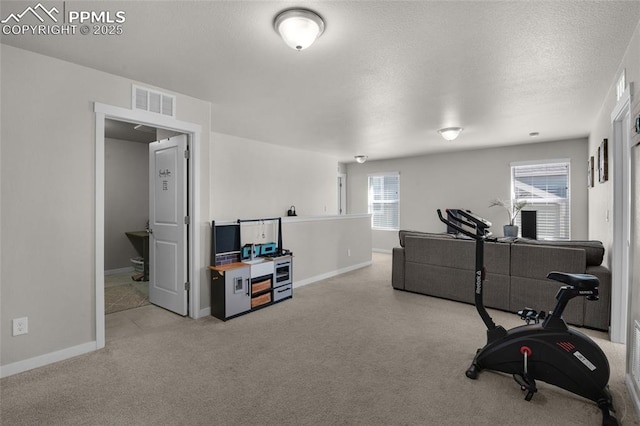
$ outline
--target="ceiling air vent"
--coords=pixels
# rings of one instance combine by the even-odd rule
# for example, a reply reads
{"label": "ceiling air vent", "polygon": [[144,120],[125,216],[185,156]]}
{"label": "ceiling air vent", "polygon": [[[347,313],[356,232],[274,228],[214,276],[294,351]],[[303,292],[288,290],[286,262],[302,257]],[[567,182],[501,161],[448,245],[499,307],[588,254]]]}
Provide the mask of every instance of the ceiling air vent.
{"label": "ceiling air vent", "polygon": [[133,85],[132,88],[132,109],[137,110],[142,110],[171,117],[175,117],[175,96],[166,94],[139,86]]}

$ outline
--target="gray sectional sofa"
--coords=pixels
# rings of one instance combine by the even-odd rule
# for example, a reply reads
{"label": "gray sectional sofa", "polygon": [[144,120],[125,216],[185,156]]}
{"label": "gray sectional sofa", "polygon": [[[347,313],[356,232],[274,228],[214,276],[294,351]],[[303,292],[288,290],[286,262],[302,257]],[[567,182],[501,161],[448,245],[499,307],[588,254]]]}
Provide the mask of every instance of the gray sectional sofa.
{"label": "gray sectional sofa", "polygon": [[[579,297],[571,300],[564,313],[565,320],[570,324],[608,331],[610,320],[611,273],[602,263],[604,252],[603,244],[598,241],[542,241],[523,239],[502,239],[495,242],[485,242],[485,266],[487,274],[484,290],[485,306],[515,313],[525,307],[549,311],[555,306],[555,296],[561,284],[545,277],[551,271],[592,274],[600,279],[600,300],[592,302]],[[433,234],[410,231],[399,231],[400,247],[393,248],[392,287],[397,289],[469,303],[474,303],[475,241],[468,238],[445,234]]]}

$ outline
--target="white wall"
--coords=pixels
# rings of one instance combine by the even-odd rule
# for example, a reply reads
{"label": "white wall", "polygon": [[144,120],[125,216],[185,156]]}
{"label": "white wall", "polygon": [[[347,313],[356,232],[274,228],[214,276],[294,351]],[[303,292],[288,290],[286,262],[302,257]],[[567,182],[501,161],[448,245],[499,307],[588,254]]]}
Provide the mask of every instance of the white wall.
{"label": "white wall", "polygon": [[[586,239],[588,222],[586,176],[587,139],[580,139],[521,145],[509,147],[444,153],[408,158],[379,161],[369,161],[363,164],[352,163],[348,164],[348,204],[350,213],[367,213],[367,187],[369,174],[383,172],[400,172],[400,228],[433,232],[444,232],[446,226],[437,219],[436,208],[468,208],[493,223],[493,231],[496,236],[502,236],[502,226],[508,222],[503,209],[487,207],[493,198],[510,199],[510,162],[564,158],[571,159],[571,239]],[[397,232],[387,231],[373,231],[373,249],[390,250],[399,244]]]}
{"label": "white wall", "polygon": [[[640,22],[639,22],[615,77],[611,82],[611,87],[602,105],[601,111],[593,125],[589,141],[589,155],[595,155],[597,148],[605,137],[612,143],[612,136],[611,115],[617,103],[615,85],[623,69],[626,73],[626,81],[634,83],[634,89],[632,93],[632,109],[638,110],[640,102]],[[632,369],[634,339],[632,333],[634,321],[640,321],[640,269],[637,265],[640,259],[640,204],[638,200],[640,165],[639,147],[635,147],[632,157],[632,174],[635,178],[632,188],[631,208],[632,228],[630,242],[632,257],[632,274],[629,292],[629,305],[627,343],[627,374],[631,375]],[[604,241],[607,248],[605,262],[611,265],[611,253],[613,225],[611,220],[607,221],[607,212],[611,216],[613,205],[613,181],[611,172],[617,166],[613,160],[612,152],[616,148],[610,144],[609,153],[609,181],[602,183],[596,183],[594,188],[589,191],[589,237]],[[628,383],[635,399],[637,413],[640,405],[640,390],[631,379]]]}
{"label": "white wall", "polygon": [[105,241],[104,266],[106,271],[131,267],[130,258],[140,256],[124,232],[144,230],[149,217],[149,163],[148,144],[114,139],[105,139],[105,228],[104,237]]}
{"label": "white wall", "polygon": [[[59,357],[88,350],[95,345],[95,209],[95,126],[94,101],[127,109],[131,104],[131,85],[133,81],[12,47],[3,44],[0,51],[1,117],[1,166],[0,171],[2,215],[0,225],[2,240],[2,255],[0,273],[0,341],[0,364],[4,367],[54,353]],[[209,167],[210,103],[177,94],[177,119],[201,125],[203,130],[199,167],[203,178],[200,189],[201,208],[200,215],[204,222],[196,224],[203,234],[202,245],[206,244],[209,213]],[[29,334],[11,337],[11,319],[29,317]],[[203,251],[198,263],[201,276],[206,282],[208,261]]]}
{"label": "white wall", "polygon": [[[607,219],[607,215],[611,215],[613,204],[613,185],[612,172],[615,167],[612,154],[614,147],[609,146],[609,180],[604,183],[596,182],[594,187],[589,192],[589,212],[590,216],[589,229],[590,238],[602,240],[606,248],[610,249],[612,242],[612,221]],[[610,89],[605,99],[599,114],[592,128],[589,140],[589,155],[597,158],[597,148],[606,137],[611,145],[612,139],[611,114],[617,103],[616,98],[615,81],[612,81]],[[632,37],[623,61],[620,65],[615,78],[616,80],[624,68],[627,82],[634,82],[634,89],[633,98],[636,102],[640,97],[640,48],[640,24]],[[611,258],[609,249],[605,258],[606,264],[610,264]]]}
{"label": "white wall", "polygon": [[212,132],[211,161],[211,186],[212,190],[211,209],[214,220],[228,220],[286,216],[288,208],[295,205],[298,216],[332,215],[337,213],[337,203],[336,184],[338,163],[336,158],[311,152],[269,144],[263,142]]}
{"label": "white wall", "polygon": [[[633,149],[633,157],[632,162],[635,172],[632,185],[632,207],[633,215],[632,220],[634,224],[631,237],[634,244],[633,246],[631,263],[632,271],[631,291],[629,296],[630,300],[629,327],[633,328],[634,321],[640,321],[640,223],[640,173],[637,171],[640,170],[640,144]],[[632,361],[633,359],[632,344],[629,344],[627,353],[628,361],[628,366],[627,370],[630,374],[632,370]],[[633,342],[631,330],[628,334],[627,342]],[[636,394],[640,395],[640,389],[636,389]]]}
{"label": "white wall", "polygon": [[[292,219],[285,218],[283,225],[283,243],[286,248],[294,251],[294,285],[304,284],[371,261],[371,234],[368,227],[362,228],[363,219],[367,224],[368,218],[349,218],[342,221],[332,216],[337,214],[337,188],[338,160],[333,157],[219,133],[211,133],[211,219],[218,222],[286,216],[288,210],[294,204],[299,217]],[[209,288],[203,288],[201,303],[204,309],[209,306]],[[351,248],[351,257],[347,252]]]}
{"label": "white wall", "polygon": [[370,264],[372,259],[370,219],[369,215],[336,216],[283,218],[283,244],[294,253],[293,269],[294,287],[304,285]]}

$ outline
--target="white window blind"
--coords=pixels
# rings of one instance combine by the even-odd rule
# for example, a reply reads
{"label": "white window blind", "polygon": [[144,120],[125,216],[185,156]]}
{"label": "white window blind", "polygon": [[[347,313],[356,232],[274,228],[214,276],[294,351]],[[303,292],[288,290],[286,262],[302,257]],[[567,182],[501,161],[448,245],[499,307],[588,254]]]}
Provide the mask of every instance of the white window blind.
{"label": "white window blind", "polygon": [[372,216],[372,229],[399,230],[399,188],[400,182],[399,173],[386,173],[382,174],[369,175],[368,184],[368,211]]}
{"label": "white window blind", "polygon": [[[537,210],[537,240],[570,240],[570,190],[569,181],[570,163],[565,161],[549,162],[537,164],[515,165],[511,166],[513,199],[528,201],[523,210]],[[521,226],[521,219],[519,214],[516,219],[516,225]]]}

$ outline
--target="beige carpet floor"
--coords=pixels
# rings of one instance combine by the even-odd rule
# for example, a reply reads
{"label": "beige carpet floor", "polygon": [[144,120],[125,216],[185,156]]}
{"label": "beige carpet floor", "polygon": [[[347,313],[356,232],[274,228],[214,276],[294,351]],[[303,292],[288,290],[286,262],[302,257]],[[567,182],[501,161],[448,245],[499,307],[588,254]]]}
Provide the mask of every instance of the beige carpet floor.
{"label": "beige carpet floor", "polygon": [[[373,266],[296,289],[292,299],[225,322],[209,317],[198,320],[176,317],[176,322],[163,322],[154,328],[140,316],[133,318],[145,327],[109,340],[105,349],[0,380],[1,423],[9,425],[518,425],[601,425],[600,411],[589,401],[541,382],[534,400],[526,403],[518,386],[510,376],[484,371],[474,382],[463,375],[477,348],[484,344],[485,330],[473,306],[394,290],[390,286],[390,255],[375,254]],[[612,368],[611,387],[621,425],[640,425],[624,383],[625,346],[610,343],[605,333],[587,331],[606,352]],[[522,323],[514,314],[490,311],[495,320],[509,328]],[[114,314],[113,318],[138,312],[155,312],[158,308],[149,306]]]}

